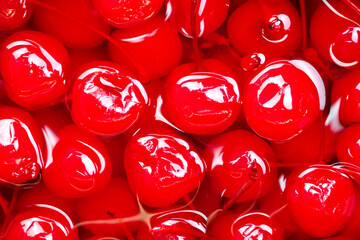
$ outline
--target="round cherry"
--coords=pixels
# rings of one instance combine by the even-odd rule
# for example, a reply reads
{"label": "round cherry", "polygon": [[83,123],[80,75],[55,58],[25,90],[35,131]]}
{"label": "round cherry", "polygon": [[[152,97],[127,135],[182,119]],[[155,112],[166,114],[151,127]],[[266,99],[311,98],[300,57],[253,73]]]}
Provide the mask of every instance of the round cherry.
{"label": "round cherry", "polygon": [[[126,181],[120,178],[113,178],[103,191],[95,195],[78,199],[76,209],[79,222],[86,222],[82,226],[96,235],[114,237],[125,236],[125,230],[132,232],[136,232],[138,223],[133,221],[123,221],[123,219],[133,217],[139,214],[139,207],[135,197],[133,195]],[[96,220],[104,220],[99,222]]]}
{"label": "round cherry", "polygon": [[241,108],[240,91],[238,85],[232,72],[227,66],[216,60],[203,60],[203,67],[197,68],[197,63],[190,63],[179,66],[173,70],[167,78],[166,82],[164,102],[166,112],[172,121],[178,127],[182,130],[188,133],[206,135],[221,133],[233,124],[237,118]]}
{"label": "round cherry", "polygon": [[28,2],[30,1],[26,0],[4,0],[0,2],[0,31],[5,31],[14,30],[19,27],[20,27],[26,23],[29,19],[30,18],[33,11],[33,5]]}
{"label": "round cherry", "polygon": [[351,163],[359,167],[360,167],[360,124],[355,124],[346,128],[339,136],[337,140],[336,147],[336,154],[339,162]]}
{"label": "round cherry", "polygon": [[297,11],[290,1],[286,0],[265,1],[249,0],[238,7],[231,15],[227,23],[227,32],[232,46],[242,55],[246,55],[256,53],[263,53],[269,57],[291,57],[298,47],[301,41],[301,22]]}
{"label": "round cherry", "polygon": [[43,165],[43,159],[42,152],[44,149],[43,137],[40,129],[33,118],[26,111],[13,107],[0,107],[0,181],[15,184],[19,184],[28,182],[37,178]]}
{"label": "round cherry", "polygon": [[171,205],[192,191],[198,188],[204,177],[205,173],[205,163],[192,143],[179,134],[172,130],[163,127],[140,132],[130,139],[125,150],[124,164],[130,187],[141,203],[153,207],[163,207]]}
{"label": "round cherry", "polygon": [[355,191],[353,183],[349,176],[343,174],[336,170],[329,167],[317,167],[313,166],[300,171],[296,171],[288,178],[288,182],[286,188],[287,200],[292,216],[295,221],[309,236],[317,238],[325,237],[329,237],[337,233],[345,227],[349,220],[354,210],[355,198]]}
{"label": "round cherry", "polygon": [[66,70],[69,62],[69,57],[67,52],[63,45],[57,40],[50,36],[39,32],[31,31],[22,31],[13,34],[2,42],[0,46],[0,62],[1,60],[0,72],[5,85],[6,92],[9,98],[19,105],[26,108],[37,108],[49,105],[65,94],[69,86],[69,82],[65,75]]}
{"label": "round cherry", "polygon": [[4,240],[12,240],[16,239],[29,240],[46,239],[69,240],[78,240],[78,233],[71,220],[64,212],[54,207],[47,205],[38,205],[23,210],[16,215],[9,224],[6,231],[5,235]]}
{"label": "round cherry", "polygon": [[257,70],[248,80],[244,88],[244,111],[247,122],[252,129],[260,136],[266,139],[279,141],[289,139],[297,135],[316,120],[320,112],[325,106],[325,89],[324,84],[320,76],[315,69],[307,62],[300,60],[279,60],[271,62],[265,66]]}
{"label": "round cherry", "polygon": [[253,134],[245,130],[237,130],[220,135],[211,142],[203,155],[207,163],[211,183],[215,191],[227,198],[234,198],[236,202],[241,202],[258,199],[264,195],[273,186],[277,173],[276,168],[270,168],[271,163],[276,162],[275,154],[270,147],[265,141]]}
{"label": "round cherry", "polygon": [[111,36],[117,41],[117,46],[113,43],[109,43],[109,52],[110,56],[114,62],[124,66],[132,72],[138,74],[139,80],[143,83],[167,75],[171,70],[177,66],[181,59],[182,51],[182,46],[178,35],[175,29],[160,16],[156,16],[150,21],[133,28],[125,29],[118,29],[112,32]]}
{"label": "round cherry", "polygon": [[[89,1],[85,0],[60,0],[62,1],[54,0],[46,0],[42,2],[57,10],[59,11],[55,11],[46,7],[38,6],[34,14],[33,18],[36,28],[45,33],[47,33],[55,37],[68,47],[75,48],[90,48],[98,45],[104,41],[104,37],[100,35],[97,31],[101,32],[104,34],[109,34],[111,29],[109,25],[105,23],[97,13],[97,12],[93,10]],[[76,21],[71,17],[75,15]],[[83,25],[84,22],[87,26]],[[79,21],[83,22],[79,23]]]}
{"label": "round cherry", "polygon": [[81,67],[77,72],[72,93],[72,102],[71,111],[74,122],[80,127],[92,133],[99,135],[114,135],[122,132],[134,125],[142,115],[148,102],[147,95],[141,83],[135,79],[133,75],[125,69],[113,63],[104,61],[102,62],[92,62]]}
{"label": "round cherry", "polygon": [[84,197],[95,193],[104,188],[109,182],[111,175],[111,162],[109,158],[107,150],[100,140],[91,135],[81,131],[74,126],[70,125],[62,129],[58,135],[58,141],[54,147],[55,148],[49,150],[48,156],[45,167],[43,170],[43,178],[46,185],[57,194],[63,197],[67,198]]}
{"label": "round cherry", "polygon": [[155,16],[162,6],[164,0],[151,0],[147,1],[139,0],[129,0],[125,1],[111,0],[93,0],[96,9],[101,15],[105,21],[113,26],[120,28],[133,27],[141,24]]}

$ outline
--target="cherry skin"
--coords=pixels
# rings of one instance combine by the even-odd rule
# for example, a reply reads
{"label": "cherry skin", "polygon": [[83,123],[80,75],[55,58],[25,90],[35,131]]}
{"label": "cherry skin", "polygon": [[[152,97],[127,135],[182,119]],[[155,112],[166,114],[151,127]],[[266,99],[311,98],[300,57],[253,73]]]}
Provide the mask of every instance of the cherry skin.
{"label": "cherry skin", "polygon": [[15,184],[22,184],[37,178],[43,165],[43,155],[44,146],[43,137],[40,129],[34,119],[25,111],[14,107],[4,107],[0,107],[0,159],[1,157],[0,166],[0,181]]}
{"label": "cherry skin", "polygon": [[169,3],[171,5],[172,13],[171,11],[172,16],[171,17],[177,27],[178,31],[182,34],[187,37],[202,37],[211,33],[215,32],[224,22],[227,16],[229,8],[229,0],[195,0],[197,1],[189,0],[170,0]]}
{"label": "cherry skin", "polygon": [[38,205],[36,206],[27,208],[17,214],[12,220],[7,228],[5,235],[4,240],[11,240],[18,239],[29,240],[46,239],[69,240],[78,240],[78,233],[71,220],[65,213],[58,209],[54,207],[47,205]]}
{"label": "cherry skin", "polygon": [[28,0],[5,0],[0,2],[0,31],[5,31],[14,30],[19,27],[20,27],[26,23],[29,19],[30,18],[33,11],[33,5],[28,2]]}
{"label": "cherry skin", "polygon": [[111,0],[92,0],[96,9],[101,15],[106,22],[113,26],[120,28],[134,27],[143,23],[154,17],[163,5],[164,0],[152,0],[148,1],[138,0],[123,1]]}
{"label": "cherry skin", "polygon": [[129,72],[125,69],[113,63],[104,61],[100,62],[92,62],[81,67],[77,72],[72,93],[72,104],[71,111],[74,122],[80,127],[94,134],[101,135],[112,135],[120,133],[130,128],[142,115],[146,107],[148,101],[146,91],[138,80]]}
{"label": "cherry skin", "polygon": [[245,240],[249,239],[256,240],[284,240],[284,234],[282,229],[277,223],[273,221],[269,215],[259,212],[251,212],[246,214],[226,213],[215,218],[210,224],[208,228],[208,234],[216,239],[239,240]]}
{"label": "cherry skin", "polygon": [[359,65],[360,57],[360,42],[356,39],[359,37],[360,27],[359,23],[360,19],[360,16],[342,1],[333,0],[320,5],[312,16],[310,28],[310,36],[313,44],[318,53],[330,61],[341,67],[348,68],[353,68]]}
{"label": "cherry skin", "polygon": [[247,122],[252,129],[260,136],[269,140],[280,141],[289,139],[297,135],[314,122],[319,115],[320,111],[324,109],[325,103],[325,89],[324,84],[320,76],[314,68],[307,62],[300,60],[279,60],[271,62],[265,66],[257,70],[248,80],[244,88],[244,111]]}
{"label": "cherry skin", "polygon": [[[45,0],[44,3],[63,12],[65,12],[65,15],[39,5],[33,15],[34,25],[42,32],[47,33],[55,37],[68,47],[75,48],[89,48],[97,46],[104,41],[104,37],[93,30],[95,29],[105,34],[109,34],[111,29],[92,8],[90,2],[86,0],[79,0],[75,1],[69,0]],[[78,21],[75,20],[66,15],[74,16]],[[85,26],[78,22],[79,20],[89,26]]]}
{"label": "cherry skin", "polygon": [[71,125],[62,129],[58,134],[58,141],[53,148],[49,150],[48,157],[45,167],[43,170],[43,178],[45,183],[52,191],[61,196],[67,198],[74,198],[87,196],[98,192],[108,184],[111,176],[111,162],[109,158],[107,150],[103,144],[97,138],[78,129],[75,126]]}
{"label": "cherry skin", "polygon": [[[111,43],[109,45],[109,52],[110,56],[114,62],[125,67],[138,75],[139,79],[142,83],[167,75],[180,61],[182,53],[182,46],[178,35],[171,25],[160,16],[156,16],[150,21],[139,26],[127,29],[118,29],[112,32],[111,36],[115,39],[122,48],[122,49]],[[128,58],[130,54],[131,59]]]}
{"label": "cherry skin", "polygon": [[356,166],[360,167],[360,133],[360,124],[355,124],[346,128],[339,136],[337,140],[336,147],[336,154],[339,162],[342,162],[354,164]]}
{"label": "cherry skin", "polygon": [[[125,235],[124,228],[131,232],[136,232],[138,223],[130,221],[122,221],[123,218],[128,218],[133,217],[139,214],[139,206],[128,185],[126,181],[120,178],[112,178],[111,182],[106,187],[103,191],[95,195],[78,199],[77,202],[76,209],[79,222],[88,222],[82,226],[96,235],[103,236],[116,237]],[[104,220],[104,222],[96,222],[96,220]],[[110,223],[106,223],[106,221],[113,221]]]}
{"label": "cherry skin", "polygon": [[293,5],[287,0],[268,1],[250,0],[239,6],[231,15],[227,23],[227,32],[231,43],[235,50],[242,55],[246,55],[256,53],[263,53],[268,57],[291,57],[297,48],[298,48],[301,41],[301,24],[299,15]]}
{"label": "cherry skin", "polygon": [[241,107],[240,91],[234,75],[230,69],[219,61],[211,59],[202,62],[203,67],[197,68],[197,63],[190,63],[179,66],[171,72],[166,81],[164,102],[165,106],[165,110],[169,117],[175,125],[185,132],[194,134],[207,135],[221,133],[233,124],[238,117]]}
{"label": "cherry skin", "polygon": [[139,228],[136,239],[141,240],[168,240],[172,239],[193,240],[202,239],[206,238],[206,227],[207,218],[201,213],[196,211],[190,210],[176,210],[152,216],[150,220],[150,227],[143,224]]}
{"label": "cherry skin", "polygon": [[50,104],[65,94],[69,86],[69,82],[65,75],[69,61],[69,57],[67,52],[63,45],[57,40],[50,36],[39,32],[31,31],[22,31],[13,34],[0,44],[0,60],[2,63],[0,67],[0,72],[5,85],[6,92],[9,98],[19,105],[30,109],[42,107]]}
{"label": "cherry skin", "polygon": [[164,127],[162,128],[152,128],[152,130],[145,130],[137,134],[130,139],[125,150],[124,164],[130,187],[141,203],[153,207],[163,207],[171,205],[192,191],[198,188],[204,177],[205,173],[205,164],[197,150],[186,138],[174,131]]}
{"label": "cherry skin", "polygon": [[292,216],[297,225],[303,229],[309,236],[317,238],[325,237],[329,237],[339,232],[348,222],[354,210],[355,198],[355,191],[352,180],[348,176],[328,167],[319,167],[313,166],[300,171],[295,171],[288,179],[288,183],[286,188],[287,200]]}

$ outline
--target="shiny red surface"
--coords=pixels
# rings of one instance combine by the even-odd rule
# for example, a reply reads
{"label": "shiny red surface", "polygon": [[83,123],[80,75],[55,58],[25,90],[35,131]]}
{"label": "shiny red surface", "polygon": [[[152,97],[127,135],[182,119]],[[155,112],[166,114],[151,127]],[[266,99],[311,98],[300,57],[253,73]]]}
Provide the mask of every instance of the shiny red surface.
{"label": "shiny red surface", "polygon": [[359,124],[355,124],[353,125],[352,125],[347,128],[342,132],[337,140],[336,147],[336,154],[339,162],[343,162],[353,164],[358,167],[360,167],[360,161],[359,163],[360,155],[360,126]]}
{"label": "shiny red surface", "polygon": [[30,3],[26,0],[4,0],[0,2],[0,31],[4,31],[13,30],[25,24],[29,19],[30,18],[33,11],[33,5],[29,4]]}

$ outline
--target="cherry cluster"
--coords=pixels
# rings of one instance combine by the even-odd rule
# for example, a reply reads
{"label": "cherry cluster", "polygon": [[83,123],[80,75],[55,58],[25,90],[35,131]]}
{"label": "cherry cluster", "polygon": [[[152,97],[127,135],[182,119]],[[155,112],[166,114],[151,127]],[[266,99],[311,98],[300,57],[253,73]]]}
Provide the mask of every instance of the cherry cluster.
{"label": "cherry cluster", "polygon": [[39,0],[0,0],[0,239],[9,240],[238,240],[360,240],[360,3],[353,0]]}

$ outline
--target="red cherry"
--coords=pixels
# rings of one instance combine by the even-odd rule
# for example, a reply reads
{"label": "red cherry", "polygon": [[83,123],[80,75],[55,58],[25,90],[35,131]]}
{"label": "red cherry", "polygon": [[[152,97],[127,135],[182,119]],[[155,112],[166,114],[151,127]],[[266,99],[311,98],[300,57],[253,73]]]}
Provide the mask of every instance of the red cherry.
{"label": "red cherry", "polygon": [[215,218],[210,224],[208,228],[208,234],[216,239],[237,240],[245,240],[249,239],[258,240],[284,240],[284,235],[283,231],[277,223],[273,221],[269,215],[259,212],[251,212],[246,214],[236,214],[236,213],[220,215],[220,217]]}
{"label": "red cherry", "polygon": [[258,199],[264,195],[273,186],[277,173],[276,168],[270,169],[270,164],[277,161],[274,153],[268,144],[263,140],[250,132],[243,130],[237,130],[220,135],[210,143],[204,155],[209,169],[209,175],[214,191],[228,198],[234,198],[236,202],[241,202]]}
{"label": "red cherry", "polygon": [[126,148],[124,161],[129,184],[133,192],[143,204],[154,207],[163,207],[171,205],[192,191],[198,188],[204,177],[205,173],[205,165],[201,157],[195,147],[189,141],[179,134],[172,130],[165,128],[157,128],[150,131],[145,131],[138,133],[130,139]]}
{"label": "red cherry", "polygon": [[171,6],[171,14],[174,21],[177,26],[179,32],[187,37],[201,37],[208,34],[212,33],[220,27],[224,22],[227,16],[229,8],[229,0],[174,0],[170,0],[168,7]]}
{"label": "red cherry", "polygon": [[352,68],[359,65],[360,57],[360,42],[356,39],[359,37],[360,27],[359,23],[360,19],[359,15],[349,7],[342,1],[331,0],[333,1],[327,1],[320,5],[312,16],[310,28],[310,36],[313,44],[319,54],[341,67]]}
{"label": "red cherry", "polygon": [[43,159],[42,152],[44,149],[43,137],[39,127],[37,125],[33,118],[26,112],[20,109],[11,107],[0,107],[0,181],[15,184],[20,184],[37,178],[43,165]]}
{"label": "red cherry", "polygon": [[189,210],[174,210],[176,211],[167,212],[160,214],[155,215],[150,218],[149,227],[144,224],[138,230],[136,239],[141,240],[166,240],[171,239],[192,240],[205,239],[206,226],[207,218],[200,212]]}
{"label": "red cherry", "polygon": [[152,20],[134,28],[124,29],[118,29],[114,31],[111,36],[126,50],[128,54],[132,56],[133,61],[119,48],[113,44],[109,44],[109,53],[113,61],[125,67],[135,73],[138,73],[139,79],[143,83],[153,79],[162,77],[168,74],[180,61],[182,53],[182,46],[178,35],[169,23],[165,21],[162,17],[158,16],[153,18]]}
{"label": "red cherry", "polygon": [[50,104],[65,94],[69,86],[69,82],[65,77],[65,72],[69,62],[69,56],[62,44],[52,37],[42,33],[33,31],[23,31],[15,33],[2,42],[0,46],[0,62],[1,60],[0,72],[5,85],[6,91],[10,99],[22,106],[28,108],[35,108],[42,107]]}
{"label": "red cherry", "polygon": [[155,16],[162,6],[164,0],[151,0],[147,1],[139,0],[129,0],[125,1],[111,0],[93,0],[96,9],[101,15],[106,22],[116,27],[120,28],[133,27],[141,24]]}
{"label": "red cherry", "polygon": [[228,67],[217,60],[206,60],[202,62],[203,68],[198,69],[196,63],[190,63],[179,66],[171,72],[167,79],[166,86],[166,91],[164,101],[166,112],[177,127],[188,133],[206,135],[221,133],[233,124],[237,118],[239,114],[241,106],[240,93],[238,85],[232,72]]}
{"label": "red cherry", "polygon": [[351,163],[359,167],[360,167],[360,124],[356,124],[350,126],[343,131],[339,136],[337,140],[336,147],[336,154],[339,162]]}
{"label": "red cherry", "polygon": [[[128,230],[128,231],[135,232],[138,224],[136,222],[129,220],[127,221],[123,219],[135,216],[139,214],[139,209],[137,201],[131,192],[126,181],[119,178],[112,178],[111,182],[107,186],[104,190],[96,195],[82,198],[77,201],[77,206],[76,208],[79,221],[84,228],[97,235],[102,235],[111,237],[124,236],[125,234],[124,228]],[[104,220],[98,222],[96,220]]]}
{"label": "red cherry", "polygon": [[286,189],[288,205],[295,221],[309,236],[318,238],[323,237],[329,237],[339,232],[348,222],[354,210],[355,198],[355,192],[352,180],[348,176],[328,167],[310,167],[304,170],[295,172],[289,177]]}
{"label": "red cherry", "polygon": [[298,48],[301,41],[301,24],[299,15],[293,5],[287,0],[268,1],[250,0],[239,6],[237,10],[232,13],[227,23],[227,32],[233,47],[242,55],[246,55],[256,53],[263,53],[268,57],[291,57],[297,48]]}
{"label": "red cherry", "polygon": [[78,71],[75,78],[75,82],[72,94],[72,104],[71,111],[74,122],[80,127],[92,133],[99,135],[112,135],[120,133],[130,128],[140,118],[144,111],[148,101],[146,92],[141,83],[134,78],[131,73],[117,65],[110,62],[95,62],[84,65]]}
{"label": "red cherry", "polygon": [[18,213],[12,220],[9,225],[5,234],[4,240],[12,240],[16,239],[29,240],[45,239],[68,240],[78,240],[78,236],[77,231],[72,222],[70,218],[62,211],[54,207],[46,205],[37,205],[39,206],[30,207]]}
{"label": "red cherry", "polygon": [[58,141],[52,150],[50,147],[48,159],[45,167],[43,170],[43,178],[46,185],[57,194],[63,197],[67,198],[84,197],[95,193],[104,188],[109,182],[111,175],[111,162],[109,158],[108,153],[104,145],[95,137],[79,130],[74,126],[67,126],[60,131],[58,135]]}
{"label": "red cherry", "polygon": [[[45,0],[43,3],[58,10],[58,12],[43,6],[38,6],[33,17],[36,28],[45,33],[47,33],[55,37],[65,45],[72,48],[90,48],[98,45],[105,40],[101,35],[95,32],[91,27],[105,34],[110,34],[110,26],[104,22],[92,7],[89,1],[85,0],[60,0],[62,1],[54,0]],[[66,15],[76,16],[77,21]],[[79,23],[79,21],[87,24],[89,26]]]}
{"label": "red cherry", "polygon": [[314,122],[319,115],[320,111],[324,109],[325,103],[325,89],[323,81],[317,71],[307,62],[300,60],[279,60],[271,62],[264,67],[255,72],[245,85],[244,92],[244,111],[247,122],[252,129],[261,137],[271,140],[280,141],[289,139],[297,135]]}
{"label": "red cherry", "polygon": [[28,21],[33,11],[33,5],[28,3],[28,0],[4,0],[0,2],[0,31],[6,31],[13,30],[19,27],[20,27]]}

